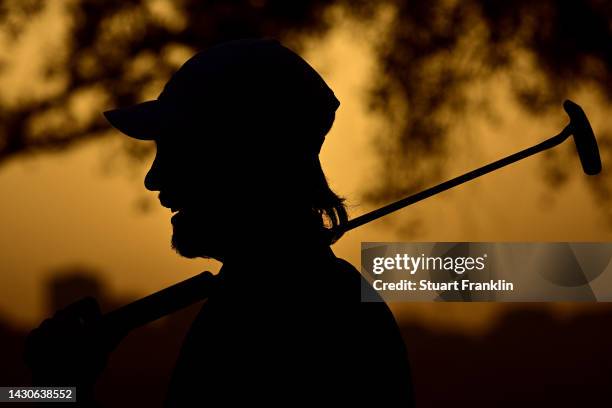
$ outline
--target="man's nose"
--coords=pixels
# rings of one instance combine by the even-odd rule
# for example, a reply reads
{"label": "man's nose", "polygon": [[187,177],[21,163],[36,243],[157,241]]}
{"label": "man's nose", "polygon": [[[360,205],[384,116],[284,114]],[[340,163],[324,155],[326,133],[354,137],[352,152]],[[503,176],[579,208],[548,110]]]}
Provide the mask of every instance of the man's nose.
{"label": "man's nose", "polygon": [[144,181],[145,188],[151,191],[161,191],[161,181],[159,165],[157,158],[156,158],[153,163],[146,175]]}

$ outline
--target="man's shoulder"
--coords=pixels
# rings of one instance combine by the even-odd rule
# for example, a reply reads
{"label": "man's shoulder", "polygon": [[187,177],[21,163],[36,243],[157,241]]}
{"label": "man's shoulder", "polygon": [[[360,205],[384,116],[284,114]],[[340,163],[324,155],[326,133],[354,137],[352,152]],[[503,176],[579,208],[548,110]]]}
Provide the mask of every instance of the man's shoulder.
{"label": "man's shoulder", "polygon": [[330,275],[339,280],[346,282],[346,283],[351,282],[354,284],[358,284],[361,279],[361,275],[357,268],[345,259],[339,258],[334,256],[330,261],[331,268]]}
{"label": "man's shoulder", "polygon": [[335,296],[344,301],[349,305],[358,308],[361,324],[366,325],[371,321],[377,325],[384,325],[390,328],[396,328],[396,323],[392,313],[387,305],[377,292],[373,288],[354,265],[342,258],[335,257],[332,260],[333,266],[327,275],[326,280],[326,285],[334,290]]}
{"label": "man's shoulder", "polygon": [[328,272],[327,278],[334,281],[335,284],[339,285],[337,289],[342,291],[354,297],[363,303],[379,303],[382,308],[386,310],[386,306],[383,300],[359,271],[355,266],[346,260],[338,257],[334,257],[331,261],[333,265]]}

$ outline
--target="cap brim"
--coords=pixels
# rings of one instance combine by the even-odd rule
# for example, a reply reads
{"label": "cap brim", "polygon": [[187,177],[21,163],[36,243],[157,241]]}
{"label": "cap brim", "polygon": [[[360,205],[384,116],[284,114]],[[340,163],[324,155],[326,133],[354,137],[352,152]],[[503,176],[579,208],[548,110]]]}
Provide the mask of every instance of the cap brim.
{"label": "cap brim", "polygon": [[158,100],[152,100],[129,107],[110,110],[103,113],[105,117],[111,125],[123,133],[133,138],[141,140],[156,140],[161,136],[163,115],[162,114],[160,104]]}

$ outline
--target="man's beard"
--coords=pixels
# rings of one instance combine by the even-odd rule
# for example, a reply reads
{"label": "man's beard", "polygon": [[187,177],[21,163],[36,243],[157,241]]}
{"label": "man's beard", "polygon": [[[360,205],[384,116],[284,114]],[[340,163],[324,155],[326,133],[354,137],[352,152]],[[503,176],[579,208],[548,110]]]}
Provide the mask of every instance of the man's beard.
{"label": "man's beard", "polygon": [[205,220],[198,216],[197,212],[186,210],[181,210],[172,217],[171,222],[173,226],[173,231],[171,243],[174,250],[182,256],[189,258],[203,257],[204,258],[217,258],[222,255],[222,244],[224,237],[220,228],[215,228],[220,224],[214,221],[221,221],[213,217],[209,217]]}

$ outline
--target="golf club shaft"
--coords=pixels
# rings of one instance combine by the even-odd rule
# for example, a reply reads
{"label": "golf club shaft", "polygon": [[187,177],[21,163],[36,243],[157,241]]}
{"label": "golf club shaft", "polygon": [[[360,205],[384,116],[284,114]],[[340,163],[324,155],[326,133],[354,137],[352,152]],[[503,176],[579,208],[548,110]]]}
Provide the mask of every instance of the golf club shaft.
{"label": "golf club shaft", "polygon": [[[205,272],[200,274],[115,310],[103,316],[103,324],[109,333],[109,339],[113,342],[117,342],[131,330],[151,322],[203,299],[207,298],[214,288],[216,277],[209,272]],[[410,205],[459,185],[525,158],[558,145],[568,138],[572,132],[568,125],[561,133],[536,145],[474,170],[430,188],[365,214],[349,221],[341,230],[345,232],[375,220]]]}
{"label": "golf club shaft", "polygon": [[105,334],[111,343],[118,342],[131,330],[149,323],[208,297],[214,289],[216,278],[211,272],[204,272],[121,307],[104,315],[102,319]]}
{"label": "golf club shaft", "polygon": [[556,146],[566,140],[571,134],[571,130],[568,125],[562,132],[557,135],[538,144],[496,161],[422,191],[394,202],[353,219],[349,221],[340,228],[341,232],[346,232],[396,211],[469,181],[525,158]]}

